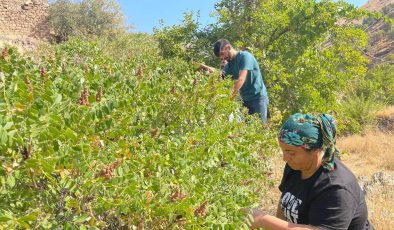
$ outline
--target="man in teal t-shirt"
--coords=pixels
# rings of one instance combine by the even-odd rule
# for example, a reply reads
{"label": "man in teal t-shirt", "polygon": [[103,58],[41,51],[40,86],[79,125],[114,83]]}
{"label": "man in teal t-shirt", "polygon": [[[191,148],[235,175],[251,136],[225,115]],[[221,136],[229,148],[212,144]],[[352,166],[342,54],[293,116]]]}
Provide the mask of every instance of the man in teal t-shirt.
{"label": "man in teal t-shirt", "polygon": [[[221,59],[221,61],[227,62],[223,69],[223,75],[231,75],[233,80],[235,80],[231,98],[235,98],[240,93],[244,106],[248,108],[248,114],[260,113],[259,114],[263,122],[267,122],[268,108],[268,103],[269,103],[267,91],[263,81],[259,66],[254,56],[247,51],[238,51],[234,49],[228,40],[224,39],[219,39],[214,45],[214,54]],[[201,64],[201,67],[211,72],[215,69]]]}

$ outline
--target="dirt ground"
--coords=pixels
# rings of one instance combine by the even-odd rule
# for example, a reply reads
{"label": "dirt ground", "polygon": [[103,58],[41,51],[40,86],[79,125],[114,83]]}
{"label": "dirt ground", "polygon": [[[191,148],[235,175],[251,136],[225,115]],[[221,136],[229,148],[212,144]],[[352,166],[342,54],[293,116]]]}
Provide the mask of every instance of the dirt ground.
{"label": "dirt ground", "polygon": [[[356,176],[359,180],[360,185],[365,191],[369,215],[369,218],[376,230],[394,230],[394,133],[394,107],[390,107],[377,114],[378,120],[376,127],[360,135],[355,135],[344,137],[339,137],[337,141],[337,147],[341,152],[341,159],[350,169]],[[282,155],[278,150],[278,154],[270,159],[272,167],[272,177],[275,181],[270,187],[265,195],[261,205],[271,214],[275,214],[277,205],[279,201],[280,192],[277,188],[280,182],[283,170],[284,164],[282,160]]]}

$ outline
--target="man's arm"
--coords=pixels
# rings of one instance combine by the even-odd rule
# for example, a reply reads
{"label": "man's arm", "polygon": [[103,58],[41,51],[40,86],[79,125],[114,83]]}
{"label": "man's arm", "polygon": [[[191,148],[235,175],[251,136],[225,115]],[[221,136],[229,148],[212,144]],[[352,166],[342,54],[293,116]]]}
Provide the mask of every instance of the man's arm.
{"label": "man's arm", "polygon": [[198,64],[200,65],[199,68],[200,70],[204,70],[210,72],[208,73],[212,73],[218,70],[214,68],[204,64]]}
{"label": "man's arm", "polygon": [[240,70],[239,72],[239,76],[237,81],[236,81],[234,85],[232,94],[231,99],[233,99],[237,96],[240,89],[243,85],[247,76],[248,72],[248,70]]}

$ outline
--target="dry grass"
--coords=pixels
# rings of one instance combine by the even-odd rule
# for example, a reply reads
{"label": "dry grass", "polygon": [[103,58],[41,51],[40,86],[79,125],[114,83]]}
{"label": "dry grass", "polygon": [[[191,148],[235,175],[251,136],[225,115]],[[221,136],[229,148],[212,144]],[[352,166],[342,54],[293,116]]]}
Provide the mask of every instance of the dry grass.
{"label": "dry grass", "polygon": [[387,108],[376,113],[376,116],[379,118],[394,118],[394,106],[389,106],[391,107],[387,107]]}
{"label": "dry grass", "polygon": [[376,230],[394,230],[394,191],[393,186],[386,186],[377,192],[373,193],[367,196],[366,199],[369,215],[369,219],[372,223],[375,229]]}
{"label": "dry grass", "polygon": [[361,176],[361,175],[369,177],[378,171],[394,171],[394,151],[393,153],[394,145],[394,134],[390,133],[384,133],[377,131],[370,131],[363,135],[354,135],[338,139],[337,146],[342,153],[342,159],[353,172],[357,176]]}

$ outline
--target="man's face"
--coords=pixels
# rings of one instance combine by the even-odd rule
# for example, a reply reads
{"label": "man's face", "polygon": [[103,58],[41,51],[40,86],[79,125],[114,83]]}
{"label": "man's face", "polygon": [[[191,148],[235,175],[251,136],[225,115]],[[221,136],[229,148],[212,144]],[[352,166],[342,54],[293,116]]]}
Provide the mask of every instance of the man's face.
{"label": "man's face", "polygon": [[231,60],[230,45],[226,45],[219,53],[219,57],[221,60],[222,61],[229,61]]}

